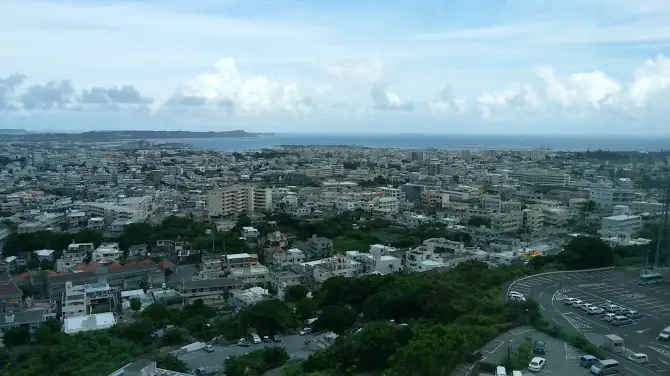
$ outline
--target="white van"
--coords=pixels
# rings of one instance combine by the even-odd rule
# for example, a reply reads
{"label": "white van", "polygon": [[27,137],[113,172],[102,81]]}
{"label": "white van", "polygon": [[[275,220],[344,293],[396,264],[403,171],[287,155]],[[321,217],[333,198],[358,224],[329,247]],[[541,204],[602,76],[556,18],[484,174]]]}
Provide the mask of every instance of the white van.
{"label": "white van", "polygon": [[604,320],[610,322],[614,319],[617,315],[613,313],[608,313],[604,315]]}
{"label": "white van", "polygon": [[606,359],[608,360],[603,360],[591,366],[590,371],[593,374],[597,376],[613,374],[618,373],[619,369],[619,364],[616,360],[610,359]]}
{"label": "white van", "polygon": [[495,376],[507,376],[505,367],[501,366],[497,366]]}
{"label": "white van", "polygon": [[632,324],[632,320],[629,318],[625,316],[616,316],[612,319],[611,323],[615,325],[620,326],[625,325]]}
{"label": "white van", "polygon": [[515,370],[512,371],[512,376],[523,376],[521,371]]}

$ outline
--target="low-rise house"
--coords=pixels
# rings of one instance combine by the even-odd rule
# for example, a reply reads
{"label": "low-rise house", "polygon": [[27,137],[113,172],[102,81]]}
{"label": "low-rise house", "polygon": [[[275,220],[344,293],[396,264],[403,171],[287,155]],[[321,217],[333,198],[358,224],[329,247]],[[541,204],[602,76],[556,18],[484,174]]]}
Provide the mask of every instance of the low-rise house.
{"label": "low-rise house", "polygon": [[[299,264],[305,262],[305,255],[300,249],[294,248],[289,249],[289,250],[281,252],[276,252],[272,253],[272,257],[269,261],[270,267],[276,270],[282,270],[292,265]],[[268,263],[268,259],[266,259],[266,263]]]}
{"label": "low-rise house", "polygon": [[44,309],[35,309],[29,310],[0,314],[0,337],[8,330],[12,328],[26,328],[30,333],[34,333],[35,330],[49,317]]}
{"label": "low-rise house", "polygon": [[195,300],[202,299],[205,304],[214,307],[221,307],[226,305],[231,292],[237,290],[243,289],[243,282],[233,278],[218,278],[216,279],[190,281],[186,281],[176,286],[177,290],[181,293],[184,299],[184,304],[192,304]]}
{"label": "low-rise house", "polygon": [[231,268],[230,270],[229,277],[242,281],[245,286],[263,284],[268,280],[269,273],[269,269],[265,266],[260,264],[256,264],[248,267],[238,268]]}
{"label": "low-rise house", "polygon": [[120,250],[118,243],[107,243],[101,245],[92,252],[92,262],[98,262],[102,264],[108,264],[119,261],[123,255],[123,251]]}
{"label": "low-rise house", "polygon": [[248,289],[234,291],[232,292],[233,300],[233,305],[237,307],[244,307],[249,306],[264,300],[271,298],[267,289],[264,289],[260,287],[253,287]]}
{"label": "low-rise house", "polygon": [[303,279],[301,274],[293,270],[289,269],[284,271],[270,272],[270,277],[269,275],[270,282],[277,292],[277,297],[283,300],[285,292],[289,287],[297,285],[302,284]]}

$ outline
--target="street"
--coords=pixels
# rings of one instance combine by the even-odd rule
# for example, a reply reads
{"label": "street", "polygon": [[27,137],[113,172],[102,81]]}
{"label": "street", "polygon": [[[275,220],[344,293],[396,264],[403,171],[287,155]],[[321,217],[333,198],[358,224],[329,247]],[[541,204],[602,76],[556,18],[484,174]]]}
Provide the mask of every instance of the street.
{"label": "street", "polygon": [[306,358],[310,355],[312,351],[304,347],[305,341],[315,339],[312,335],[305,336],[291,335],[282,338],[281,343],[269,343],[253,344],[248,347],[242,347],[235,344],[224,346],[214,345],[214,352],[209,353],[203,350],[199,350],[184,354],[179,355],[178,358],[186,363],[188,367],[192,370],[198,369],[200,367],[204,367],[207,372],[222,370],[224,367],[226,357],[231,356],[241,355],[270,346],[280,346],[285,348],[289,356],[297,359]]}

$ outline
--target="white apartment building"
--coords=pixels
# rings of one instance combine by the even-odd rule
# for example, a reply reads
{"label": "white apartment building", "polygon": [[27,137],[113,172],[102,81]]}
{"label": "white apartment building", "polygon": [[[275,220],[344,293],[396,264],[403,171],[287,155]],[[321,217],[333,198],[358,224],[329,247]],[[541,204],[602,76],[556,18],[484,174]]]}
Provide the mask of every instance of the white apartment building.
{"label": "white apartment building", "polygon": [[520,183],[525,184],[539,185],[556,186],[570,186],[571,175],[561,170],[554,170],[528,169],[530,170],[505,171],[507,178],[516,180]]}
{"label": "white apartment building", "polygon": [[304,252],[296,248],[292,248],[288,250],[283,252],[276,252],[272,253],[272,257],[270,261],[270,264],[274,269],[281,270],[288,267],[292,265],[299,264],[305,262],[305,256]]}
{"label": "white apartment building", "polygon": [[210,216],[225,216],[238,215],[245,212],[250,213],[255,211],[268,210],[272,207],[272,189],[264,189],[243,185],[234,185],[213,190],[207,193],[207,210]]}
{"label": "white apartment building", "polygon": [[428,247],[424,246],[420,246],[407,251],[405,259],[405,266],[407,270],[414,272],[423,272],[439,268],[445,267],[445,265],[439,257],[432,251],[428,250]]}
{"label": "white apartment building", "polygon": [[363,209],[367,211],[378,211],[386,213],[397,213],[399,209],[399,202],[397,198],[391,197],[377,197],[364,204]]}
{"label": "white apartment building", "polygon": [[511,232],[516,231],[522,228],[523,224],[523,213],[520,211],[514,211],[506,213],[498,213],[490,214],[491,226],[492,228],[501,232]]}
{"label": "white apartment building", "polygon": [[56,261],[56,271],[61,273],[70,271],[75,265],[83,264],[86,258],[88,252],[92,252],[95,248],[93,243],[73,243],[68,245],[68,247],[63,253],[62,257]]}
{"label": "white apartment building", "polygon": [[237,280],[242,282],[242,284],[246,286],[251,285],[262,284],[268,281],[269,274],[269,270],[266,266],[259,264],[247,267],[233,268],[230,269],[229,277]]}
{"label": "white apartment building", "polygon": [[523,212],[523,228],[528,229],[532,231],[537,231],[541,230],[544,225],[544,214],[541,210],[525,209],[521,212]]}
{"label": "white apartment building", "polygon": [[560,227],[566,224],[566,223],[570,218],[574,217],[577,212],[576,210],[570,210],[562,208],[557,208],[551,207],[543,209],[545,223],[552,226]]}
{"label": "white apartment building", "polygon": [[656,215],[663,212],[664,205],[663,203],[642,201],[633,201],[629,206],[633,214],[637,214],[648,213],[652,215]]}
{"label": "white apartment building", "polygon": [[589,189],[589,199],[595,202],[597,208],[601,210],[610,211],[617,205],[625,205],[630,206],[635,199],[635,191],[630,189],[618,187],[593,187]]}
{"label": "white apartment building", "polygon": [[601,224],[601,229],[598,233],[605,237],[622,237],[631,238],[632,235],[640,231],[642,227],[642,221],[640,216],[630,215],[617,215],[603,218]]}
{"label": "white apartment building", "polygon": [[75,285],[71,282],[67,282],[65,285],[65,292],[63,293],[62,304],[62,317],[65,319],[70,317],[85,316],[89,313],[90,309],[89,310],[90,302],[86,295],[86,289],[84,285]]}
{"label": "white apartment building", "polygon": [[399,200],[402,198],[402,192],[399,188],[385,187],[381,187],[379,188],[378,188],[381,193],[383,197],[390,197],[395,198]]}
{"label": "white apartment building", "polygon": [[118,243],[108,243],[101,245],[96,249],[92,252],[92,262],[98,262],[102,264],[108,264],[120,260],[121,256],[123,255],[123,251],[120,250]]}
{"label": "white apartment building", "polygon": [[359,262],[352,260],[341,254],[338,254],[331,257],[315,261],[307,262],[301,264],[304,273],[309,277],[312,287],[318,286],[331,277],[340,276],[348,278],[355,277],[361,274],[362,266]]}
{"label": "white apartment building", "polygon": [[371,246],[370,253],[363,253],[356,251],[346,251],[346,258],[359,262],[362,266],[361,273],[366,274],[388,274],[403,270],[402,260],[396,257],[388,255],[382,255],[382,250],[378,248],[372,248]]}

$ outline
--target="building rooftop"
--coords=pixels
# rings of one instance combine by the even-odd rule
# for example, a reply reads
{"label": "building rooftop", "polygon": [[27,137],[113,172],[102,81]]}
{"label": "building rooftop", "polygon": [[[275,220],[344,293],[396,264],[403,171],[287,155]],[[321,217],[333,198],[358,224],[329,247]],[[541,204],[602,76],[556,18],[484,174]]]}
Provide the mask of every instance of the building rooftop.
{"label": "building rooftop", "polygon": [[63,331],[67,334],[73,334],[78,332],[99,330],[102,329],[106,329],[116,324],[116,320],[113,313],[109,312],[101,313],[83,316],[80,316],[65,318],[63,326]]}
{"label": "building rooftop", "polygon": [[232,254],[226,255],[227,260],[236,259],[248,258],[252,257],[250,254],[246,253],[241,253],[237,254]]}
{"label": "building rooftop", "polygon": [[631,215],[613,215],[615,216],[611,216],[603,218],[604,219],[615,221],[623,221],[633,219],[637,219],[641,218],[639,216]]}

